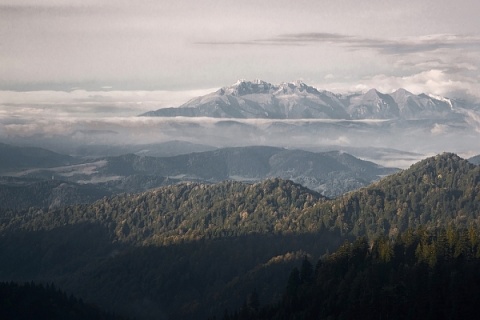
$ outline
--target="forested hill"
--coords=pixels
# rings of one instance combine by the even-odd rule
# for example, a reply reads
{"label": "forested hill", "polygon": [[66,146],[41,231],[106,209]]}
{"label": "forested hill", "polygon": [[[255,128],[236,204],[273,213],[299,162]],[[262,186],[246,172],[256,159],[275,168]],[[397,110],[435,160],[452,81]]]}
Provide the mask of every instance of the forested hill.
{"label": "forested hill", "polygon": [[308,214],[320,217],[322,223],[331,228],[336,227],[341,229],[344,234],[374,236],[383,234],[393,236],[409,228],[415,228],[422,226],[429,228],[444,226],[451,224],[462,227],[480,223],[480,166],[474,165],[452,153],[445,153],[421,161],[413,165],[408,169],[387,177],[369,187],[345,195],[335,200],[315,207]]}
{"label": "forested hill", "polygon": [[341,230],[344,235],[359,236],[394,235],[408,228],[415,228],[421,225],[431,227],[452,224],[463,226],[479,222],[480,202],[480,167],[472,164],[454,154],[446,153],[424,160],[399,173],[389,176],[366,188],[345,195],[337,199],[328,201],[319,194],[287,180],[273,179],[251,185],[229,181],[211,185],[195,183],[185,183],[161,188],[134,195],[125,194],[100,200],[91,205],[80,205],[47,211],[31,209],[10,219],[4,219],[1,228],[12,230],[18,227],[29,230],[50,229],[67,224],[90,222],[107,226],[113,238],[127,242],[164,244],[174,242],[258,233],[294,233],[315,232],[324,229]]}
{"label": "forested hill", "polygon": [[48,230],[67,225],[86,223],[100,224],[108,228],[113,239],[131,243],[146,243],[165,244],[175,242],[251,234],[279,233],[301,233],[317,231],[317,225],[301,222],[306,209],[326,199],[318,193],[287,180],[272,179],[252,185],[229,181],[212,185],[193,183],[186,183],[165,187],[135,195],[125,194],[97,201],[91,205],[78,205],[47,211],[31,209],[10,219],[4,219],[1,228],[5,230],[25,229],[30,230]]}

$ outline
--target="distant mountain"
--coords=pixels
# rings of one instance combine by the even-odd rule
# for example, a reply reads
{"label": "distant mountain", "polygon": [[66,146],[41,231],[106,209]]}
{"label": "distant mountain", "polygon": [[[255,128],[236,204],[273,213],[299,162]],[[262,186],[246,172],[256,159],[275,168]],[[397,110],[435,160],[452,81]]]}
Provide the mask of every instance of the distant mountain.
{"label": "distant mountain", "polygon": [[141,192],[148,189],[184,181],[194,181],[212,183],[228,180],[255,182],[274,177],[292,180],[329,197],[334,197],[349,191],[363,187],[383,176],[396,172],[399,169],[382,167],[372,162],[361,160],[346,153],[333,151],[317,153],[300,150],[291,150],[282,148],[263,146],[252,146],[250,147],[222,148],[211,151],[196,152],[169,157],[154,157],[132,154],[110,157],[75,165],[56,168],[32,170],[16,173],[17,177],[49,180],[53,176],[57,179],[99,187],[108,193],[133,192]]}
{"label": "distant mountain", "polygon": [[[209,147],[180,142],[172,142],[167,144],[138,146],[139,153],[89,160],[55,154],[51,161],[45,164],[65,163],[63,159],[79,163],[54,167],[25,167],[37,163],[24,161],[20,167],[10,167],[9,176],[0,177],[0,208],[12,210],[27,209],[31,207],[52,208],[73,204],[90,203],[103,197],[125,192],[136,193],[163,186],[175,184],[181,181],[194,181],[208,183],[214,183],[226,180],[242,181],[251,183],[274,177],[293,180],[328,197],[335,197],[347,192],[363,187],[384,176],[395,172],[399,169],[382,167],[372,162],[360,160],[346,153],[333,151],[316,153],[307,151],[261,146],[225,148],[201,152],[195,152],[168,157],[151,157],[144,154],[187,151],[189,147],[202,149]],[[40,149],[49,154],[48,150]]]}
{"label": "distant mountain", "polygon": [[131,153],[140,155],[156,157],[165,157],[191,153],[215,150],[217,148],[209,145],[188,142],[188,141],[173,140],[160,143],[150,144],[118,145],[85,145],[77,147],[75,150],[72,150],[72,154],[79,157],[95,157],[118,156]]}
{"label": "distant mountain", "polygon": [[480,155],[479,155],[472,157],[468,159],[468,161],[474,164],[479,165],[480,165]]}
{"label": "distant mountain", "polygon": [[439,98],[423,94],[415,95],[402,88],[390,94],[384,94],[372,89],[363,94],[342,95],[323,90],[321,91],[302,82],[284,83],[274,85],[261,80],[249,81],[241,80],[231,86],[222,88],[215,92],[193,99],[177,108],[166,108],[148,112],[140,116],[177,117],[175,116],[192,117],[241,118],[290,119],[342,119],[346,120],[367,119],[411,119],[464,117],[461,110],[463,106],[460,102],[445,98]]}
{"label": "distant mountain", "polygon": [[398,166],[402,168],[407,168],[413,163],[417,162],[425,158],[426,156],[422,154],[390,148],[368,147],[362,147],[331,145],[332,146],[304,147],[304,150],[315,152],[324,152],[338,150],[345,152],[355,157],[370,161],[387,167]]}
{"label": "distant mountain", "polygon": [[289,179],[330,197],[337,196],[346,192],[365,186],[381,177],[398,171],[398,169],[383,167],[371,162],[361,160],[345,153],[335,152],[316,153],[305,151],[262,146],[253,146],[251,147],[223,148],[216,150],[162,158],[143,157],[135,155],[127,155],[118,157],[106,158],[107,164],[99,169],[99,174],[118,176],[125,176],[137,174],[148,174],[184,180],[203,181],[212,183],[227,180],[248,181],[252,182],[274,177]]}
{"label": "distant mountain", "polygon": [[254,82],[240,81],[232,86],[222,88],[215,92],[202,97],[196,98],[177,108],[168,108],[146,113],[142,116],[175,116],[198,117],[203,116],[221,118],[261,118],[284,119],[313,118],[322,118],[343,119],[348,117],[341,102],[334,94],[325,91],[321,92],[314,88],[301,83],[284,83],[280,85],[275,85],[259,80]]}
{"label": "distant mountain", "polygon": [[49,168],[72,164],[77,161],[72,157],[41,148],[33,147],[21,147],[0,143],[0,173],[3,173],[22,169],[35,168]]}

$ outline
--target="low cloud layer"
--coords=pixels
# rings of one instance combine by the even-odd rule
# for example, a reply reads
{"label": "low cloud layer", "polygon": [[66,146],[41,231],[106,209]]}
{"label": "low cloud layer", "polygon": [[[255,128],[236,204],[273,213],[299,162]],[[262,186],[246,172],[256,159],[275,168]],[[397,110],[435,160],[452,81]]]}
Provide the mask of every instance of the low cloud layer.
{"label": "low cloud layer", "polygon": [[405,76],[395,76],[383,74],[376,75],[370,78],[356,80],[353,82],[336,82],[322,83],[317,85],[333,91],[360,91],[364,92],[371,88],[375,88],[379,91],[389,93],[393,92],[399,88],[403,88],[413,93],[417,94],[426,93],[449,98],[464,99],[476,103],[480,103],[480,84],[473,78],[466,77],[461,75],[450,74],[443,70],[435,69],[427,70],[418,73]]}
{"label": "low cloud layer", "polygon": [[468,154],[478,154],[478,118],[470,126],[426,121],[425,123],[397,123],[389,121],[282,120],[254,119],[179,118],[139,117],[92,117],[88,118],[60,117],[10,117],[0,116],[0,142],[43,147],[62,153],[77,154],[81,146],[116,146],[152,144],[175,140],[180,140],[219,147],[253,145],[268,145],[311,150],[328,147],[333,150],[338,150],[343,148],[362,147],[392,148],[425,154],[440,153],[446,151]]}
{"label": "low cloud layer", "polygon": [[98,118],[116,116],[134,116],[147,111],[168,107],[175,107],[184,103],[188,100],[214,91],[214,89],[181,91],[109,91],[105,90],[101,91],[89,91],[76,89],[71,91],[31,91],[27,92],[19,91],[0,91],[0,117],[51,117],[57,118],[62,117],[66,118],[70,117],[81,118],[95,117]]}

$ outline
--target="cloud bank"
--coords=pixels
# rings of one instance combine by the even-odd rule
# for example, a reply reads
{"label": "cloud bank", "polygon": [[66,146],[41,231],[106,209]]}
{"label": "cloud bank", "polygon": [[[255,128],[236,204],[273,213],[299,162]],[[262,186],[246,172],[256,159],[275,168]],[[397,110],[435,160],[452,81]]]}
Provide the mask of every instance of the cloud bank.
{"label": "cloud bank", "polygon": [[135,116],[141,113],[155,109],[179,106],[188,100],[211,92],[216,89],[210,89],[179,91],[117,91],[113,90],[91,91],[77,89],[70,91],[45,91],[0,91],[0,117],[52,117],[56,118],[63,117],[87,118],[92,117],[100,118],[109,117]]}
{"label": "cloud bank", "polygon": [[441,34],[400,38],[374,38],[334,33],[311,33],[302,33],[282,34],[274,37],[240,42],[200,42],[199,45],[236,46],[243,45],[256,46],[309,46],[311,50],[316,50],[314,46],[337,46],[353,52],[364,52],[368,55],[373,54],[378,60],[385,59],[389,64],[388,73],[375,73],[374,68],[368,73],[362,77],[335,75],[329,72],[322,80],[315,83],[319,87],[334,91],[364,91],[374,87],[383,92],[392,92],[399,88],[404,88],[414,93],[429,93],[437,95],[480,101],[480,77],[478,71],[480,67],[480,37],[473,35]]}

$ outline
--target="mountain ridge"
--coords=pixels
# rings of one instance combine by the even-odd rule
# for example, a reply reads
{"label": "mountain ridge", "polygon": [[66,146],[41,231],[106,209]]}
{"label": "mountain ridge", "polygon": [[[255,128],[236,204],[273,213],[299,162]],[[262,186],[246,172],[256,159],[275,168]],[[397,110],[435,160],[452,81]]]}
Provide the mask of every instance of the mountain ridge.
{"label": "mountain ridge", "polygon": [[[440,225],[446,226],[451,224],[457,227],[466,228],[471,224],[478,224],[478,213],[480,209],[480,166],[473,164],[453,153],[445,153],[424,159],[414,164],[410,168],[400,171],[371,184],[367,187],[341,196],[328,205],[316,207],[312,211],[323,214],[322,220],[328,225],[332,223],[355,236],[365,235],[372,237],[379,235],[395,236],[407,230],[422,227],[429,229],[433,229]],[[372,224],[373,219],[377,222]]]}
{"label": "mountain ridge", "polygon": [[462,108],[471,108],[476,109],[477,107],[467,106],[463,101],[423,94],[416,95],[402,88],[398,89],[390,94],[371,89],[364,93],[344,94],[339,94],[324,90],[320,90],[301,81],[282,83],[276,85],[260,80],[249,81],[241,80],[230,86],[223,87],[212,93],[192,99],[179,107],[171,107],[147,112],[140,115],[141,116],[177,117],[175,116],[191,117],[235,118],[246,119],[256,118],[269,119],[328,119],[349,120],[372,119],[402,119],[407,120],[437,117],[441,118],[450,117],[462,117]]}
{"label": "mountain ridge", "polygon": [[[213,183],[225,180],[232,180],[248,182],[256,182],[264,179],[278,177],[294,181],[330,197],[364,186],[380,177],[397,171],[399,169],[383,167],[373,162],[362,160],[343,152],[316,152],[268,146],[249,146],[224,148],[165,157],[145,156],[141,153],[99,158],[80,165],[48,169],[33,169],[16,173],[17,178],[49,179],[53,176],[57,179],[78,183],[102,187],[109,193],[144,191],[147,187],[151,188],[183,181],[192,181]],[[2,186],[0,180],[0,191]]]}
{"label": "mountain ridge", "polygon": [[43,148],[35,147],[25,147],[2,143],[0,143],[0,174],[10,171],[21,169],[32,168],[30,167],[47,168],[57,166],[68,165],[76,163],[78,160],[70,156],[54,152]]}

